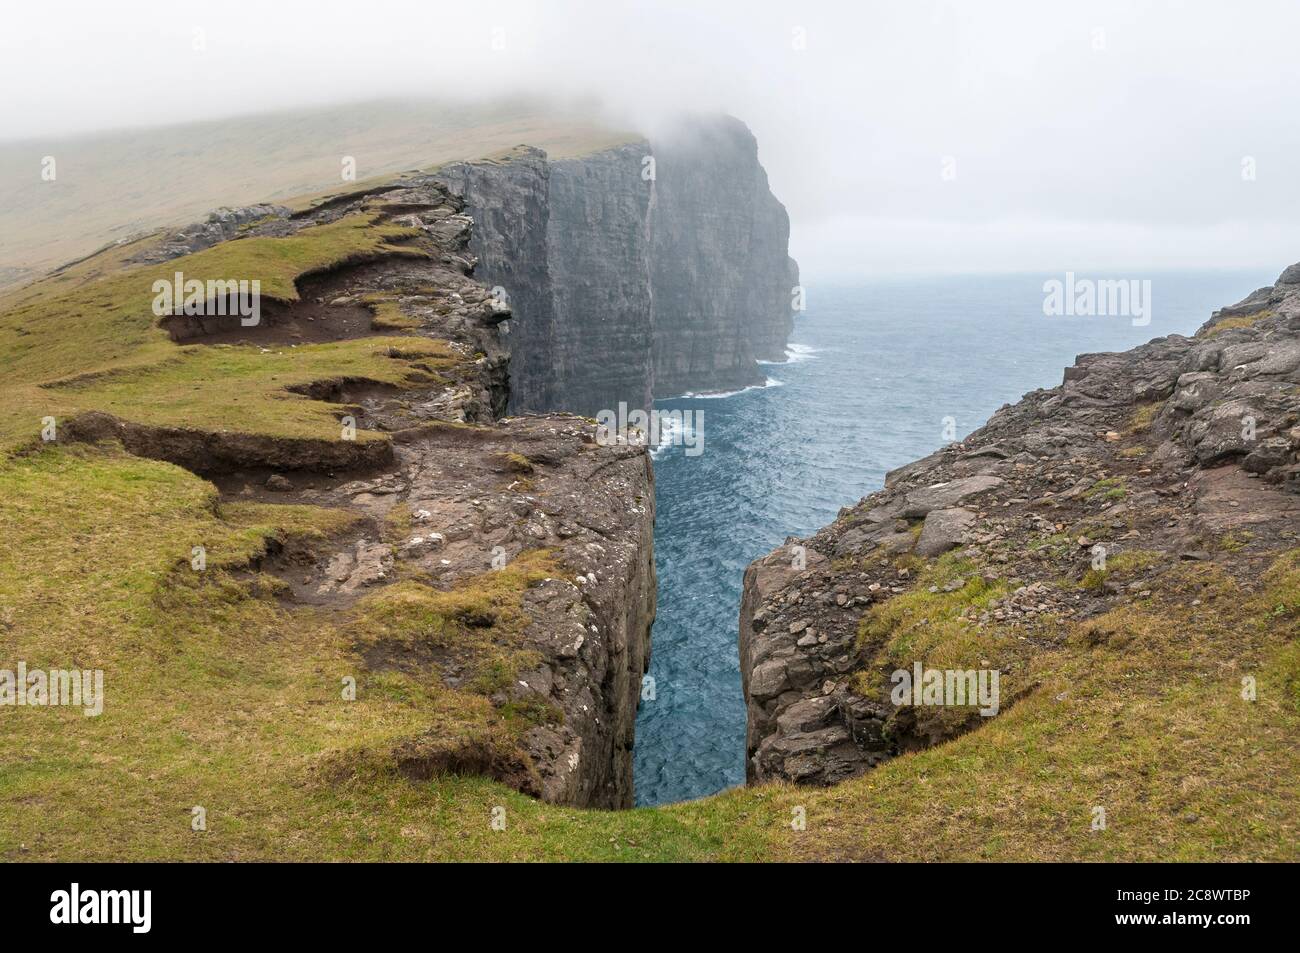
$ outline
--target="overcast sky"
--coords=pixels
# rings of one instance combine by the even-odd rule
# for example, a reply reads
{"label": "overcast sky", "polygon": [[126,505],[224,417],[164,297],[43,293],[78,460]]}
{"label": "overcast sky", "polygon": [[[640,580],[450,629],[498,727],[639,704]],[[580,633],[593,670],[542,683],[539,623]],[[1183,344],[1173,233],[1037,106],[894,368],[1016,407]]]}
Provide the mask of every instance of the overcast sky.
{"label": "overcast sky", "polygon": [[675,109],[721,107],[750,123],[776,193],[792,212],[795,254],[809,277],[906,271],[1120,269],[1217,265],[1280,268],[1300,258],[1300,8],[1296,0],[1088,0],[935,0],[824,2],[618,0],[259,2],[81,2],[5,4],[0,35],[0,137],[22,139],[112,127],[204,119],[295,105],[346,102],[380,95],[491,96],[515,92],[593,95],[642,124]]}

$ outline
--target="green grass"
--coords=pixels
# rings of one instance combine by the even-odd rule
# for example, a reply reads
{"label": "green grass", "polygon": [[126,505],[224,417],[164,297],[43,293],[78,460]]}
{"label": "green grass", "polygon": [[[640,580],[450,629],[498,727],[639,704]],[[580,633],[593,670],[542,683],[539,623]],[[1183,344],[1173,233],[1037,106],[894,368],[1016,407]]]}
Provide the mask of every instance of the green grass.
{"label": "green grass", "polygon": [[1218,541],[1218,548],[1222,551],[1236,553],[1246,548],[1254,538],[1254,533],[1246,530],[1225,533]]}
{"label": "green grass", "polygon": [[377,295],[367,296],[364,300],[373,313],[372,328],[377,331],[403,331],[416,330],[422,326],[420,319],[403,313],[396,299]]}
{"label": "green grass", "polygon": [[521,606],[524,591],[547,579],[567,575],[547,550],[530,550],[522,553],[500,570],[490,570],[443,591],[409,579],[386,587],[360,601],[350,627],[361,650],[382,650],[388,654],[418,658],[424,650],[448,650],[475,673],[470,687],[485,696],[514,684],[519,672],[540,662],[536,653],[523,647],[521,636],[529,621]]}
{"label": "green grass", "polygon": [[1125,432],[1131,436],[1149,428],[1164,405],[1164,401],[1154,401],[1138,405],[1132,416],[1129,426]]}
{"label": "green grass", "polygon": [[[1037,685],[1027,697],[971,733],[924,752],[897,758],[864,777],[808,797],[808,832],[794,849],[798,856],[906,860],[1138,860],[1212,861],[1260,859],[1295,860],[1300,839],[1300,748],[1293,743],[1300,726],[1300,649],[1295,640],[1295,619],[1300,607],[1300,560],[1294,552],[1278,561],[1261,593],[1244,597],[1239,586],[1212,567],[1175,567],[1166,574],[1156,599],[1141,607],[1129,606],[1073,628],[1073,635],[1061,651],[1041,653],[1028,676]],[[1258,700],[1243,701],[1241,679],[1248,674],[1258,682]],[[1106,809],[1107,829],[1092,830],[1093,808]]]}
{"label": "green grass", "polygon": [[[378,223],[373,215],[361,213],[284,238],[250,238],[229,242],[158,266],[130,267],[91,276],[84,281],[52,280],[36,284],[7,300],[0,316],[0,353],[6,354],[6,373],[0,396],[0,453],[37,441],[45,417],[61,421],[83,410],[98,410],[141,423],[292,437],[338,438],[337,408],[298,396],[287,389],[323,379],[348,377],[398,385],[438,382],[438,373],[461,360],[442,343],[425,339],[375,338],[291,347],[174,345],[152,312],[152,282],[181,270],[187,278],[258,279],[265,298],[296,301],[298,278],[342,264],[387,255],[423,254],[416,248],[391,243],[411,237],[411,229]],[[377,439],[362,432],[358,440]]]}
{"label": "green grass", "polygon": [[259,280],[264,298],[289,302],[298,298],[295,282],[299,277],[344,263],[389,254],[413,253],[389,242],[413,236],[413,229],[375,223],[374,215],[355,215],[283,238],[250,238],[223,243],[200,252],[157,265],[130,267],[66,289],[57,282],[39,283],[6,298],[0,318],[0,353],[6,354],[6,384],[48,383],[127,366],[136,366],[165,360],[174,348],[153,312],[154,280],[171,280],[177,270],[200,281],[230,279]]}
{"label": "green grass", "polygon": [[1116,501],[1123,500],[1127,494],[1126,481],[1121,477],[1112,477],[1099,480],[1083,494],[1083,499],[1090,501],[1100,498],[1109,501]]}
{"label": "green grass", "polygon": [[355,512],[298,504],[271,504],[246,501],[231,502],[227,501],[220,504],[218,511],[221,519],[228,526],[243,529],[259,539],[273,539],[282,544],[295,540],[310,543],[319,543],[338,535],[356,524],[360,518]]}
{"label": "green grass", "polygon": [[[438,383],[440,377],[413,366],[418,364],[433,371],[450,369],[460,360],[444,343],[428,339],[383,337],[264,350],[245,346],[192,346],[160,366],[118,372],[81,383],[48,388],[55,399],[77,407],[91,408],[143,423],[294,437],[339,438],[338,407],[290,391],[316,381],[342,377],[403,386]],[[357,440],[380,439],[379,435],[359,431]]]}
{"label": "green grass", "polygon": [[535,473],[535,468],[531,461],[523,454],[511,452],[505,455],[504,460],[505,467],[509,472],[518,474],[529,475]]}
{"label": "green grass", "polygon": [[[889,659],[910,664],[916,654],[941,645],[950,647],[954,628],[964,627],[965,621],[960,615],[967,610],[982,610],[994,599],[1007,596],[1009,587],[1005,580],[987,581],[973,561],[947,552],[923,571],[914,588],[872,607],[863,617],[859,626],[859,646],[885,643]],[[955,582],[961,585],[951,591],[942,591]],[[937,587],[940,591],[930,592],[930,587]]]}
{"label": "green grass", "polygon": [[1121,582],[1131,580],[1137,573],[1160,564],[1166,557],[1160,552],[1148,550],[1132,549],[1106,557],[1105,568],[1088,568],[1078,585],[1083,589],[1100,590],[1108,580]]}
{"label": "green grass", "polygon": [[1270,309],[1264,309],[1257,312],[1223,318],[1212,326],[1202,332],[1198,332],[1198,336],[1208,338],[1227,330],[1250,327],[1262,320],[1272,317],[1275,312]]}
{"label": "green grass", "polygon": [[[918,661],[926,669],[953,670],[999,669],[1001,697],[1008,700],[1023,691],[1021,626],[980,624],[977,617],[995,601],[1005,599],[1013,588],[1006,579],[983,576],[975,562],[948,552],[923,570],[914,588],[874,606],[865,613],[858,627],[858,645],[874,659],[853,677],[854,688],[862,695],[879,698],[888,695],[887,670],[910,670]],[[919,728],[936,736],[947,736],[970,726],[976,706],[920,707],[913,712]]]}

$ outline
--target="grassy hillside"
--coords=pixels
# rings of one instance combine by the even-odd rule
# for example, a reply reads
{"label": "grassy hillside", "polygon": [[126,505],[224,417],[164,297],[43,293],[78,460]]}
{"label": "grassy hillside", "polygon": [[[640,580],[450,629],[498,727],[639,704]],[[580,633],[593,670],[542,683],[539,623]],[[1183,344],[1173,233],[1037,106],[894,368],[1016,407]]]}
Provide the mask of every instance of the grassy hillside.
{"label": "grassy hillside", "polygon": [[[299,195],[340,187],[343,156],[354,157],[356,181],[488,154],[526,142],[559,156],[595,151],[632,137],[591,119],[531,101],[466,106],[448,102],[411,100],[370,102],[341,107],[300,110],[169,127],[97,134],[73,139],[0,142],[0,287],[19,282],[137,233],[198,220],[216,206],[285,201]],[[41,180],[42,162],[47,155],[55,158],[55,181]]]}

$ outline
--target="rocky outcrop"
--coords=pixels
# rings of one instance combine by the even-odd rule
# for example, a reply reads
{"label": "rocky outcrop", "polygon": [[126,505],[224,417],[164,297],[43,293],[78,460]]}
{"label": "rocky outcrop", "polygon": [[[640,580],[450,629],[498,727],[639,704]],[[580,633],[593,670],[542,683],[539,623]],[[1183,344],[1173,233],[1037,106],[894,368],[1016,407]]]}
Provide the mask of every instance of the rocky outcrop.
{"label": "rocky outcrop", "polygon": [[[474,745],[449,749],[437,738],[413,739],[393,756],[417,778],[441,770],[479,770],[556,803],[630,807],[632,733],[655,605],[652,474],[646,452],[636,447],[595,447],[588,422],[559,413],[648,407],[657,396],[738,388],[764,380],[756,361],[783,357],[798,269],[787,253],[789,218],[769,189],[752,134],[736,119],[694,119],[656,142],[632,141],[588,155],[553,159],[526,145],[487,159],[449,164],[430,174],[407,174],[377,187],[332,197],[296,213],[270,206],[219,210],[206,221],[163,236],[138,255],[139,262],[163,261],[244,236],[284,236],[361,211],[418,230],[421,255],[382,255],[300,281],[298,302],[270,302],[262,325],[251,330],[215,319],[169,318],[166,326],[176,343],[291,345],[393,331],[443,340],[465,360],[437,371],[437,385],[409,393],[350,380],[319,381],[296,393],[340,404],[361,430],[390,437],[339,444],[233,436],[218,442],[183,429],[144,428],[100,415],[74,423],[71,434],[86,439],[115,436],[140,453],[176,461],[222,481],[228,492],[360,510],[371,529],[318,558],[290,586],[301,599],[353,601],[411,575],[439,587],[455,587],[483,572],[484,554],[501,548],[509,560],[539,549],[551,553],[567,573],[525,593],[526,640],[537,666],[491,697],[500,710],[559,710],[563,716],[530,727],[519,751]],[[366,647],[375,666],[427,667],[451,687],[460,674],[404,646]],[[429,516],[410,538],[391,544],[373,532],[404,507]],[[330,472],[336,469],[382,469],[384,476],[361,483]],[[528,475],[508,479],[511,455],[522,458]],[[504,413],[546,415],[502,419]]]}
{"label": "rocky outcrop", "polygon": [[789,224],[784,208],[771,194],[752,134],[737,119],[719,117],[687,121],[654,142],[636,141],[585,156],[548,160],[539,150],[522,148],[492,159],[446,166],[437,175],[463,197],[476,226],[470,247],[479,258],[479,277],[505,291],[514,314],[508,338],[513,360],[512,410],[558,408],[588,414],[626,402],[633,407],[647,407],[654,398],[692,392],[728,390],[764,381],[756,360],[782,360],[793,319],[792,296],[799,274],[787,251]]}
{"label": "rocky outcrop", "polygon": [[1081,355],[1056,388],[1036,391],[1005,407],[965,440],[890,473],[882,490],[841,511],[836,522],[804,540],[795,539],[750,566],[745,575],[738,638],[748,714],[747,773],[752,782],[777,779],[826,785],[858,774],[900,753],[931,745],[977,726],[983,716],[967,708],[941,716],[890,695],[894,673],[966,650],[971,668],[998,668],[1003,674],[1002,711],[1031,686],[1016,681],[1034,655],[1055,650],[1064,628],[1150,594],[1153,574],[1169,564],[1209,560],[1249,581],[1272,556],[1294,545],[1300,524],[1300,271],[1300,265],[1289,267],[1276,284],[1216,313],[1194,337],[1169,336],[1126,352]]}
{"label": "rocky outcrop", "polygon": [[[651,459],[643,446],[599,446],[592,421],[562,413],[505,417],[509,386],[504,328],[510,326],[510,308],[474,274],[470,219],[443,179],[413,174],[392,185],[341,196],[292,216],[264,215],[261,209],[224,211],[203,225],[161,237],[150,253],[162,259],[184,253],[234,222],[239,236],[280,237],[356,214],[409,228],[407,243],[299,279],[297,301],[267,303],[260,324],[243,328],[235,315],[192,324],[176,343],[281,348],[310,342],[383,336],[382,353],[410,368],[405,387],[338,376],[289,386],[286,398],[329,401],[356,432],[329,440],[140,425],[99,412],[86,412],[63,427],[64,439],[92,442],[115,438],[131,453],[172,461],[210,477],[226,500],[327,507],[356,517],[349,531],[306,550],[271,554],[255,569],[278,577],[285,603],[308,606],[356,636],[355,651],[370,674],[400,673],[434,689],[429,731],[396,741],[381,757],[417,781],[442,773],[482,773],[550,802],[589,807],[632,807],[632,738],[656,603],[653,549],[654,497]],[[541,176],[540,160],[526,151],[487,189],[467,166],[459,189],[480,202],[480,221],[490,221],[491,203],[527,203]],[[513,234],[490,264],[501,275],[545,255],[545,228]],[[390,619],[413,604],[424,607],[400,638],[371,618]],[[402,589],[390,604],[384,594],[394,585]]]}
{"label": "rocky outcrop", "polygon": [[137,263],[156,263],[199,251],[235,237],[252,224],[271,219],[287,219],[290,213],[289,208],[267,204],[260,204],[235,208],[225,207],[212,211],[203,222],[194,223],[166,235],[161,242],[151,245],[129,259]]}

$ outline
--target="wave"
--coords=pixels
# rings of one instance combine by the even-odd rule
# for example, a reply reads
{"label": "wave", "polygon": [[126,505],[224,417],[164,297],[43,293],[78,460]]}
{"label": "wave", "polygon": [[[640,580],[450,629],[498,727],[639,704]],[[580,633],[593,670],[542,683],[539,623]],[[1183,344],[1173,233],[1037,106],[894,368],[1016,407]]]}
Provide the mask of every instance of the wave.
{"label": "wave", "polygon": [[763,384],[750,385],[737,390],[720,392],[688,392],[671,399],[720,399],[733,397],[745,393],[770,387],[784,386],[785,382],[768,377]]}
{"label": "wave", "polygon": [[782,361],[756,361],[760,366],[783,366],[801,363],[816,359],[816,355],[820,353],[821,349],[807,345],[790,343],[786,349],[786,359]]}

